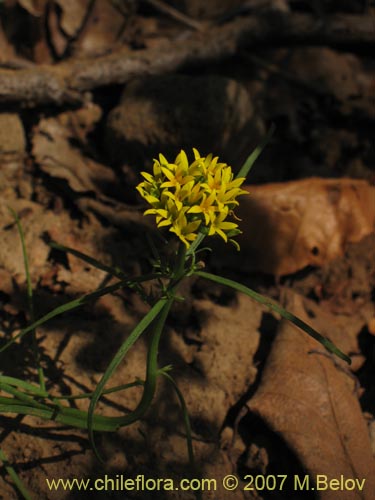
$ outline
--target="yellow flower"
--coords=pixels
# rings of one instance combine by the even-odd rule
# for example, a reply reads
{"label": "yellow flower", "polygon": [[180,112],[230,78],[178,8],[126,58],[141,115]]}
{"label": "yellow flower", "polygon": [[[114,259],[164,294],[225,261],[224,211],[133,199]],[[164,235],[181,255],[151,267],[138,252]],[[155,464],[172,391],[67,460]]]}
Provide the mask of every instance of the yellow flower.
{"label": "yellow flower", "polygon": [[170,231],[175,233],[186,245],[188,247],[190,246],[190,242],[194,241],[198,235],[196,232],[201,224],[201,220],[196,220],[192,222],[188,222],[188,220],[185,214],[187,210],[183,209],[185,210],[180,211],[178,216],[170,229]]}
{"label": "yellow flower", "polygon": [[228,239],[226,232],[232,231],[238,228],[238,225],[232,222],[226,222],[225,220],[228,214],[228,208],[224,207],[212,222],[208,234],[210,236],[215,234],[219,234],[227,243]]}
{"label": "yellow flower", "polygon": [[216,196],[216,192],[212,191],[207,197],[207,193],[203,193],[201,202],[193,205],[188,211],[188,213],[193,214],[197,214],[201,213],[204,217],[206,226],[209,226],[215,218],[215,214],[219,208],[215,204]]}
{"label": "yellow flower", "polygon": [[145,180],[138,185],[137,189],[140,194],[152,207],[144,212],[145,215],[155,215],[157,227],[169,226],[169,231],[174,233],[188,248],[201,231],[210,236],[217,234],[226,241],[240,232],[236,223],[227,221],[227,217],[234,215],[233,210],[238,204],[237,196],[248,193],[240,188],[245,178],[233,178],[233,173],[231,167],[224,163],[219,163],[218,158],[210,154],[206,157],[201,157],[199,153],[194,147],[193,151],[195,160],[190,164],[185,152],[181,150],[172,164],[161,154],[154,160],[153,174],[146,172],[141,173]]}

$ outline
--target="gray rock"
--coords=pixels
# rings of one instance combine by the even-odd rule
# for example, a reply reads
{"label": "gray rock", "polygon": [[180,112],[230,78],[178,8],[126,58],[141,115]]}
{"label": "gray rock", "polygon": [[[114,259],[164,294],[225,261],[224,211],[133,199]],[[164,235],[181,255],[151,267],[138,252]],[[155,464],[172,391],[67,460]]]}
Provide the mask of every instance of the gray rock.
{"label": "gray rock", "polygon": [[229,164],[233,155],[249,136],[253,115],[253,107],[246,88],[234,80],[219,76],[198,76],[168,75],[136,80],[126,87],[119,105],[111,111],[108,117],[105,137],[106,147],[111,158],[117,164],[127,163],[131,165],[138,165],[143,168],[161,151],[169,159],[173,159],[180,149],[185,149],[189,157],[192,147],[197,148],[203,156],[211,152]]}

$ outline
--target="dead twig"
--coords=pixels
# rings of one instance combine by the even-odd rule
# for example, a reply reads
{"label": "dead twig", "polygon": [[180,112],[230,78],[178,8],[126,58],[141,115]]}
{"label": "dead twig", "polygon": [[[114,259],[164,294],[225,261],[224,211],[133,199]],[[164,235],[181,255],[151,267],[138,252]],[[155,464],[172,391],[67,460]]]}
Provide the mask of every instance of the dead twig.
{"label": "dead twig", "polygon": [[31,106],[52,103],[59,105],[67,103],[78,103],[84,99],[84,93],[101,86],[125,83],[136,77],[169,73],[190,65],[203,64],[232,56],[242,47],[250,47],[274,44],[278,46],[295,44],[326,45],[339,47],[364,46],[369,49],[375,46],[375,32],[373,28],[372,19],[368,16],[336,15],[326,19],[324,25],[318,24],[313,16],[301,14],[271,14],[245,17],[220,26],[216,26],[204,32],[193,32],[188,39],[172,41],[161,48],[139,50],[132,53],[126,48],[97,58],[77,61],[68,60],[52,66],[43,65],[28,69],[16,70],[0,70],[0,103],[16,102],[22,105]]}
{"label": "dead twig", "polygon": [[181,12],[175,8],[165,3],[160,0],[145,0],[152,6],[159,11],[163,13],[185,25],[198,31],[203,31],[205,28],[204,23],[197,21],[186,15]]}

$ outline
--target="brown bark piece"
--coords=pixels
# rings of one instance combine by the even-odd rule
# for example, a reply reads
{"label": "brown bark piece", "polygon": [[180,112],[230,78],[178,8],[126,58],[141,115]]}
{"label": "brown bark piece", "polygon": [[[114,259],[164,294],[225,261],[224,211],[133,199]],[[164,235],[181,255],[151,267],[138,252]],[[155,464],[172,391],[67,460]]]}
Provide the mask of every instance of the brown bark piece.
{"label": "brown bark piece", "polygon": [[[290,323],[282,322],[264,371],[260,387],[248,405],[251,410],[262,418],[273,431],[281,435],[287,444],[294,452],[310,475],[312,481],[316,481],[318,475],[327,476],[327,480],[357,479],[361,482],[365,479],[362,492],[358,487],[351,491],[345,487],[338,490],[329,489],[319,491],[321,500],[337,499],[348,500],[359,499],[372,500],[375,489],[375,465],[371,450],[369,435],[354,388],[354,381],[327,356],[308,352],[317,349],[318,344],[312,339],[298,330]],[[314,326],[314,322],[307,317],[300,298],[293,296],[287,299],[286,308]],[[331,330],[332,325],[326,325]]]}
{"label": "brown bark piece", "polygon": [[238,238],[242,252],[246,257],[245,267],[251,269],[279,275],[291,274],[309,265],[319,266],[343,254],[348,243],[359,241],[375,229],[375,188],[365,181],[349,179],[329,179],[311,178],[287,183],[275,183],[258,186],[248,186],[249,196],[243,196],[237,211],[239,216],[243,221],[240,226],[244,234]]}

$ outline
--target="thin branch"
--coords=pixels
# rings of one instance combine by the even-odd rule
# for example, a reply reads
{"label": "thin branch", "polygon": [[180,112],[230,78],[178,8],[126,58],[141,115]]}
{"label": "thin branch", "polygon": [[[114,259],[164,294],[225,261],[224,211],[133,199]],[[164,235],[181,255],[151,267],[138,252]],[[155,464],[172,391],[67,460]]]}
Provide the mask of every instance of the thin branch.
{"label": "thin branch", "polygon": [[184,14],[175,8],[160,0],[145,0],[156,9],[161,12],[189,27],[199,31],[204,31],[204,25],[202,22],[195,20],[188,16]]}
{"label": "thin branch", "polygon": [[58,105],[83,102],[85,92],[101,86],[126,83],[136,77],[169,73],[188,66],[208,63],[232,56],[242,47],[278,46],[305,44],[320,46],[325,45],[346,48],[353,46],[363,46],[368,50],[375,49],[375,33],[371,16],[345,15],[335,15],[326,19],[324,23],[318,22],[315,17],[303,14],[294,14],[268,13],[267,15],[243,17],[220,26],[213,26],[203,33],[193,32],[188,39],[172,41],[163,47],[139,50],[129,53],[128,47],[94,59],[68,60],[55,65],[43,65],[28,69],[16,70],[0,70],[0,103],[16,102],[29,107],[52,103]]}

